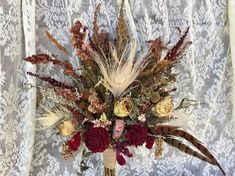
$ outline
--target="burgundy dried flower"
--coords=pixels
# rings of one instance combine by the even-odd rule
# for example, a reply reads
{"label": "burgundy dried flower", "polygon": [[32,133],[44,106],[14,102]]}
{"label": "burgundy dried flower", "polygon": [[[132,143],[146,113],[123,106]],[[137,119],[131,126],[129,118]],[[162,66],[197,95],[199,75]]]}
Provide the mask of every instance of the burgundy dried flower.
{"label": "burgundy dried flower", "polygon": [[68,142],[67,140],[67,145],[71,151],[76,151],[80,145],[81,144],[81,140],[80,133],[75,134]]}
{"label": "burgundy dried flower", "polygon": [[189,31],[189,27],[190,28],[189,26],[184,33],[174,47],[169,51],[168,52],[164,59],[165,60],[173,61],[177,60],[177,58],[183,54],[181,51],[182,47],[183,48],[183,52],[186,48],[188,44],[189,46],[191,43],[192,42],[187,42],[184,46],[184,42],[187,35]]}
{"label": "burgundy dried flower", "polygon": [[56,87],[60,87],[65,89],[69,89],[75,92],[76,91],[74,87],[70,86],[65,84],[50,77],[47,77],[41,76],[37,74],[31,72],[27,72],[28,75],[33,76],[37,78],[42,80],[43,81],[50,83],[52,86]]}
{"label": "burgundy dried flower", "polygon": [[124,141],[120,142],[116,142],[115,145],[116,155],[116,159],[118,163],[118,164],[123,165],[126,163],[124,156],[131,157],[133,156],[132,153],[131,154],[128,148],[127,148],[129,145],[127,141]]}
{"label": "burgundy dried flower", "polygon": [[122,166],[125,165],[126,161],[123,155],[122,155],[118,153],[116,156],[116,161],[117,159],[118,164]]}
{"label": "burgundy dried flower", "polygon": [[154,137],[150,136],[147,136],[146,143],[146,148],[151,149],[152,149],[154,142]]}
{"label": "burgundy dried flower", "polygon": [[94,153],[99,152],[103,152],[108,146],[110,142],[109,134],[107,130],[105,128],[101,127],[91,127],[85,132],[84,136],[85,140],[85,144],[88,149]]}
{"label": "burgundy dried flower", "polygon": [[130,126],[130,128],[128,132],[126,133],[125,137],[129,144],[130,145],[134,145],[136,147],[140,146],[146,141],[147,137],[147,133],[148,129],[139,124],[135,124],[135,125]]}

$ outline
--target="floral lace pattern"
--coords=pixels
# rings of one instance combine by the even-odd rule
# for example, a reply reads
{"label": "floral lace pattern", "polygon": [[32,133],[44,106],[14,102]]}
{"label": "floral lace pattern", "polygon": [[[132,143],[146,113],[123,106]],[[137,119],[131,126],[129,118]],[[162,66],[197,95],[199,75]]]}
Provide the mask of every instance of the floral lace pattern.
{"label": "floral lace pattern", "polygon": [[[44,132],[37,131],[34,135],[35,89],[21,84],[28,83],[35,85],[35,80],[25,75],[25,71],[36,70],[32,65],[21,62],[21,58],[35,53],[35,43],[37,52],[49,53],[56,50],[54,46],[49,44],[48,40],[44,34],[45,29],[49,30],[59,42],[71,51],[68,30],[72,23],[79,19],[90,28],[92,27],[92,19],[94,10],[97,3],[101,3],[101,14],[99,25],[104,29],[108,30],[111,34],[115,34],[119,1],[107,0],[103,1],[95,0],[35,0],[27,0],[20,5],[20,1],[9,0],[0,2],[0,98],[0,175],[10,176],[15,175],[50,176],[54,175],[69,176],[75,176],[80,170],[81,155],[77,155],[69,160],[64,160],[61,156],[62,144],[64,139],[58,136],[51,130]],[[186,55],[175,71],[178,75],[178,94],[179,100],[186,96],[198,101],[198,105],[187,110],[189,131],[202,141],[216,157],[223,167],[228,175],[235,175],[235,138],[232,132],[233,127],[231,123],[232,115],[231,89],[232,83],[232,67],[229,49],[229,29],[227,13],[228,4],[226,0],[200,0],[196,1],[176,0],[151,0],[147,1],[141,0],[126,0],[126,18],[128,22],[129,33],[139,41],[139,50],[144,49],[146,45],[146,41],[153,38],[163,36],[165,41],[170,41],[169,46],[173,45],[180,36],[177,28],[183,30],[190,25],[190,37],[193,43]],[[216,168],[197,159],[182,154],[176,150],[171,150],[171,147],[164,146],[163,156],[158,159],[154,159],[154,151],[150,151],[142,147],[131,149],[135,153],[135,157],[129,158],[125,167],[117,166],[117,175],[127,176],[132,175],[150,176],[159,175],[221,175],[220,171]],[[86,161],[90,168],[83,174],[100,176],[103,172],[101,155],[94,155]],[[51,75],[55,78],[64,75],[59,73],[54,74],[54,65],[38,67],[37,72],[44,75]],[[77,58],[73,55],[69,58],[74,65],[78,66]],[[64,55],[58,51],[57,56],[62,59]],[[23,6],[23,16],[21,17],[21,6]],[[71,81],[64,77],[65,82]],[[142,159],[148,156],[148,160]]]}

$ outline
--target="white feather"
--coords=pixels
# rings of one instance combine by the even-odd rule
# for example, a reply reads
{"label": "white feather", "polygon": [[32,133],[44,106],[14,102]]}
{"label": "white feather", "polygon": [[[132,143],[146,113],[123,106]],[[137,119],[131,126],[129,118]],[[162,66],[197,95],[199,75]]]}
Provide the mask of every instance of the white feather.
{"label": "white feather", "polygon": [[65,119],[66,116],[68,116],[69,112],[68,110],[62,107],[58,107],[53,109],[53,111],[49,109],[46,107],[42,106],[42,109],[46,111],[46,113],[45,113],[40,117],[35,120],[42,126],[37,130],[39,130],[46,129],[52,127],[53,127],[59,122],[64,119]]}
{"label": "white feather", "polygon": [[[102,84],[109,90],[110,90],[115,97],[119,97],[120,96],[124,93],[126,93],[127,89],[136,79],[142,70],[146,67],[147,63],[147,61],[146,57],[147,51],[138,58],[136,58],[136,52],[137,44],[135,40],[131,40],[130,45],[127,45],[123,53],[122,54],[121,58],[118,58],[116,49],[112,46],[111,47],[111,57],[113,58],[106,58],[105,56],[101,57],[101,56],[94,52],[93,51],[94,60],[97,64],[100,70],[103,77]],[[109,63],[112,59],[113,63]]]}

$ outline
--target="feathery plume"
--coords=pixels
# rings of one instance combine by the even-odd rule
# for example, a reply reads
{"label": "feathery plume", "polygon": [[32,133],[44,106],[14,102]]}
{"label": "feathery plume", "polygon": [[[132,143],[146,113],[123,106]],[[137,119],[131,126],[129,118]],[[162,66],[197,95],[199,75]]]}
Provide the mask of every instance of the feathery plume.
{"label": "feathery plume", "polygon": [[66,118],[67,115],[68,117],[69,112],[70,111],[63,107],[58,107],[53,109],[53,111],[52,112],[49,108],[42,106],[42,109],[47,112],[45,113],[40,117],[35,120],[41,125],[41,127],[37,129],[40,130],[47,129],[53,127],[57,124],[57,123]]}
{"label": "feathery plume", "polygon": [[[129,91],[128,88],[136,79],[140,73],[145,68],[148,63],[148,59],[146,58],[147,52],[143,54],[138,58],[136,58],[136,52],[137,44],[135,40],[131,40],[130,44],[126,46],[126,47],[120,58],[118,58],[117,51],[112,45],[111,48],[111,58],[107,58],[105,55],[101,56],[97,53],[93,51],[92,51],[94,59],[94,60],[97,64],[99,68],[103,78],[102,81],[103,85],[109,90],[110,90],[115,97],[118,97]],[[110,62],[113,61],[112,63]]]}

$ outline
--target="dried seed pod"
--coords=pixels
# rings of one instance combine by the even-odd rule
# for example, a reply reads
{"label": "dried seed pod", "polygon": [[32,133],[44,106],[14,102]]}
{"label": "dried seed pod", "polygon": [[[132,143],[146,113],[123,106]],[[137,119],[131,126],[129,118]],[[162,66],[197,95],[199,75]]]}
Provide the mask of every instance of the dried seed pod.
{"label": "dried seed pod", "polygon": [[157,103],[161,98],[159,93],[157,92],[153,92],[151,95],[150,99],[152,103]]}

